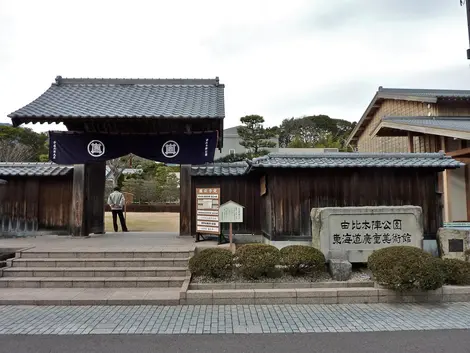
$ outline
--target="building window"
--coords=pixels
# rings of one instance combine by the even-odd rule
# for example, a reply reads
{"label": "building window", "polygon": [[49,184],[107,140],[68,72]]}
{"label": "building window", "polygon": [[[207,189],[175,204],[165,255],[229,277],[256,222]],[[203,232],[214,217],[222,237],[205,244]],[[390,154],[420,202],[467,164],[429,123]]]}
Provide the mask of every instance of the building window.
{"label": "building window", "polygon": [[235,149],[229,149],[229,155],[234,155],[235,153]]}

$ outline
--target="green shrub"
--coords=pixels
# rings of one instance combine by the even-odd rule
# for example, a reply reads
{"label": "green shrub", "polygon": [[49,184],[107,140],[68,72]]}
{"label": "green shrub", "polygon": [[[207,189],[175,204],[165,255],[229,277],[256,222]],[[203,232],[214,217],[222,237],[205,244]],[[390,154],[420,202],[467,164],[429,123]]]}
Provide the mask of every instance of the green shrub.
{"label": "green shrub", "polygon": [[240,266],[239,269],[240,273],[245,277],[251,279],[258,279],[262,277],[268,277],[273,278],[280,275],[280,271],[277,267],[280,262],[280,253],[278,249],[272,245],[260,244],[247,244],[237,248],[235,255],[237,261]]}
{"label": "green shrub", "polygon": [[446,283],[452,285],[470,285],[470,263],[468,262],[456,259],[443,259],[442,263],[445,275]]}
{"label": "green shrub", "polygon": [[436,258],[420,249],[414,247],[404,246],[394,246],[374,251],[368,259],[368,266],[377,282],[387,288],[399,291],[424,290],[432,290],[440,288],[444,284],[445,276],[441,260]]}
{"label": "green shrub", "polygon": [[217,248],[208,248],[210,249],[205,249],[193,256],[189,261],[189,268],[192,275],[199,276],[204,276],[216,278],[227,278],[232,276],[233,264],[233,256],[230,250]]}
{"label": "green shrub", "polygon": [[325,258],[322,252],[314,247],[301,245],[293,245],[285,247],[280,250],[281,261],[281,265],[285,266],[285,270],[294,276],[305,275],[309,274],[312,275],[325,271]]}

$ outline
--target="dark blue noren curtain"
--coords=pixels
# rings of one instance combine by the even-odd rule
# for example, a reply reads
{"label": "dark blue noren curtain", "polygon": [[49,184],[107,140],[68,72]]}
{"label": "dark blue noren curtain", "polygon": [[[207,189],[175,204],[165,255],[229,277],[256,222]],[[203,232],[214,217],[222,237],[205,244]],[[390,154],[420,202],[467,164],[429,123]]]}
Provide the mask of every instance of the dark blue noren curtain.
{"label": "dark blue noren curtain", "polygon": [[113,159],[132,153],[140,157],[160,162],[175,164],[203,164],[213,162],[215,150],[217,145],[217,132],[211,132],[196,134],[166,135],[116,135],[58,132],[49,132],[49,157],[52,162],[68,165],[75,164],[82,164]]}

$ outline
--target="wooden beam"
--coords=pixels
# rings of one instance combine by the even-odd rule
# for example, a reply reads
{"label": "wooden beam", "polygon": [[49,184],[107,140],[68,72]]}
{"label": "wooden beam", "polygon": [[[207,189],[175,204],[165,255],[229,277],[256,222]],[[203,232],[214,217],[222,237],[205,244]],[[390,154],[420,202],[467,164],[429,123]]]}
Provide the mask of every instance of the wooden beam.
{"label": "wooden beam", "polygon": [[467,218],[467,222],[470,221],[470,179],[469,181],[470,175],[470,166],[468,165],[467,164],[464,168],[465,172],[465,190],[466,198]]}
{"label": "wooden beam", "polygon": [[454,151],[448,152],[446,152],[447,155],[452,157],[456,157],[468,154],[470,154],[470,147],[466,148],[465,148]]}
{"label": "wooden beam", "polygon": [[463,163],[468,164],[470,163],[470,157],[453,157],[454,159]]}
{"label": "wooden beam", "polygon": [[191,165],[181,165],[180,176],[180,235],[191,235],[192,200],[192,190],[191,169]]}
{"label": "wooden beam", "polygon": [[86,181],[85,174],[85,165],[74,165],[73,178],[72,201],[71,216],[71,220],[70,231],[73,236],[87,236],[89,235],[86,223],[85,210],[85,185]]}
{"label": "wooden beam", "polygon": [[[450,171],[447,169],[443,171],[443,187],[444,209],[444,222],[450,222],[451,220],[450,193],[449,195]],[[446,141],[444,136],[441,136],[441,149],[445,152],[447,147],[446,145]]]}
{"label": "wooden beam", "polygon": [[408,152],[410,153],[414,153],[414,145],[413,136],[411,132],[408,132]]}

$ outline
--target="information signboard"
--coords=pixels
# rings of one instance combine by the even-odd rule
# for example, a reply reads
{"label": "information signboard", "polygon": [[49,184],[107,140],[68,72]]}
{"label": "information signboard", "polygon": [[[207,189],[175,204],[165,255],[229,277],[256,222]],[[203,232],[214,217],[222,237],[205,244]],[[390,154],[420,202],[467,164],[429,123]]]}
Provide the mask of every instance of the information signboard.
{"label": "information signboard", "polygon": [[215,188],[210,187],[206,188],[196,188],[196,232],[203,234],[220,234],[219,212],[220,200],[220,188]]}
{"label": "information signboard", "polygon": [[220,220],[219,218],[220,223],[243,223],[243,209],[244,207],[232,201],[229,201],[220,206],[219,215],[220,213]]}

